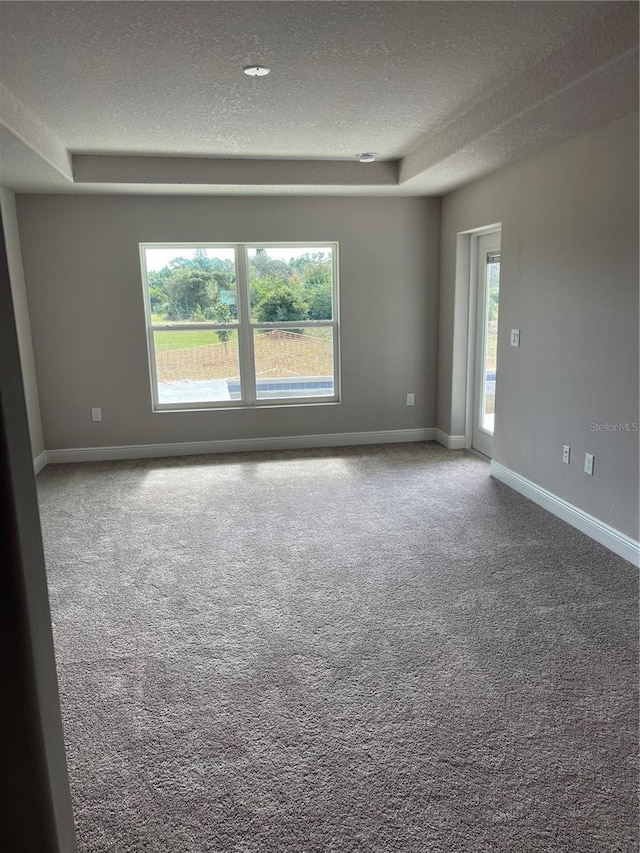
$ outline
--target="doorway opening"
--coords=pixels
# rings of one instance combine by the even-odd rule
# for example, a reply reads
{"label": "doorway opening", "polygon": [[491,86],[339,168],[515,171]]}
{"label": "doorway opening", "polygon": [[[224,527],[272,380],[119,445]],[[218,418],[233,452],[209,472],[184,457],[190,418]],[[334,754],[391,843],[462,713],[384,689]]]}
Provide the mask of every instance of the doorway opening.
{"label": "doorway opening", "polygon": [[473,355],[473,368],[471,448],[489,458],[493,457],[493,440],[496,413],[497,355],[501,254],[501,232],[497,230],[477,237],[475,241],[475,282],[471,282],[472,289],[475,285],[475,310],[470,318],[475,324]]}
{"label": "doorway opening", "polygon": [[466,356],[465,447],[489,460],[493,457],[493,439],[497,421],[496,394],[498,379],[497,349],[499,314],[501,263],[501,224],[495,224],[458,235],[457,273],[459,285],[468,294],[468,309],[466,335]]}

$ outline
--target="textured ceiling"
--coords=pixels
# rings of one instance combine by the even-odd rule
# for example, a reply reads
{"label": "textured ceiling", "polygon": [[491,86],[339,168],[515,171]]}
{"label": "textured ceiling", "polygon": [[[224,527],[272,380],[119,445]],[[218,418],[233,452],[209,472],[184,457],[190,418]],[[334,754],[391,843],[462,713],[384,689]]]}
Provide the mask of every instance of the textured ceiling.
{"label": "textured ceiling", "polygon": [[[439,192],[637,108],[637,4],[616,2],[275,2],[0,2],[0,80],[6,89],[0,104],[1,181],[15,190],[83,191],[171,191],[247,192],[254,185],[264,192],[366,192],[404,194]],[[272,66],[269,77],[254,79],[241,74],[243,65],[258,62]],[[364,166],[353,162],[360,151],[373,151],[389,163]],[[563,108],[554,112],[549,103],[557,99]],[[541,114],[547,115],[548,129],[540,127]],[[34,168],[36,153],[45,163]]]}

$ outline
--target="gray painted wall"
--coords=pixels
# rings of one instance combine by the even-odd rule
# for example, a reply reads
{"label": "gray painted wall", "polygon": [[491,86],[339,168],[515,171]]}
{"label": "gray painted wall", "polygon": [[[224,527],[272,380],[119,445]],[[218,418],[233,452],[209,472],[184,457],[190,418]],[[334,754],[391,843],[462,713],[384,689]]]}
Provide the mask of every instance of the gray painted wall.
{"label": "gray painted wall", "polygon": [[[457,233],[502,221],[502,270],[494,460],[632,537],[638,539],[638,432],[593,432],[590,423],[638,423],[638,114],[632,114],[450,194],[442,203],[441,281],[439,327],[438,427],[449,434],[465,434],[466,300],[463,282],[455,280]],[[584,452],[595,453],[595,476],[583,474]],[[509,347],[510,328],[521,329],[521,348]],[[570,444],[573,456],[570,466],[561,463],[562,444]]]}
{"label": "gray painted wall", "polygon": [[[51,449],[423,428],[435,426],[440,201],[436,199],[181,197],[19,195],[18,213],[29,298],[45,447]],[[153,414],[151,404],[138,243],[145,241],[201,241],[338,241],[340,245],[342,404],[320,406]],[[90,412],[95,405],[103,408],[103,423],[91,423]],[[415,392],[415,407],[406,407],[406,392]]]}
{"label": "gray painted wall", "polygon": [[11,286],[11,290],[19,350],[28,420],[32,454],[34,458],[43,453],[44,447],[36,374],[33,351],[29,313],[16,211],[15,197],[13,193],[0,186],[0,204]]}

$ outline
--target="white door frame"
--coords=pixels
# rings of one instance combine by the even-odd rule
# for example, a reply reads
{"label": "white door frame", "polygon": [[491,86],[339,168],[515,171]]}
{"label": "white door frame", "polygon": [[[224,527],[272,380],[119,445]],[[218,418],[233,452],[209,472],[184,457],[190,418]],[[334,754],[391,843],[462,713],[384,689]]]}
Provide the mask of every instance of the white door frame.
{"label": "white door frame", "polygon": [[501,241],[501,230],[477,236],[475,292],[475,349],[474,358],[472,424],[472,449],[490,459],[493,455],[493,439],[494,429],[489,429],[484,422],[484,402],[486,390],[486,375],[487,317],[486,310],[489,289],[488,276],[488,267],[489,257],[495,254],[500,255]]}
{"label": "white door frame", "polygon": [[502,223],[495,223],[490,225],[460,234],[459,236],[467,236],[469,241],[467,280],[468,284],[467,347],[466,389],[465,408],[465,448],[472,451],[474,408],[474,378],[476,343],[477,291],[478,257],[478,241],[481,236],[501,231]]}

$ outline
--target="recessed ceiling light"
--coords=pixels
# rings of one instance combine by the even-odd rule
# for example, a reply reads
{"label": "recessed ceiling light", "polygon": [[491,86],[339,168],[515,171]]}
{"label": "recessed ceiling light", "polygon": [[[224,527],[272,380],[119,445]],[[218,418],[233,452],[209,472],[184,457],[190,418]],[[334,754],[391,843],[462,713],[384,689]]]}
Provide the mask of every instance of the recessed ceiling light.
{"label": "recessed ceiling light", "polygon": [[265,76],[269,74],[271,69],[269,67],[262,65],[250,65],[243,68],[244,73],[249,76],[256,77],[260,77]]}
{"label": "recessed ceiling light", "polygon": [[364,163],[370,163],[376,161],[376,155],[372,153],[363,153],[358,155],[359,162]]}

